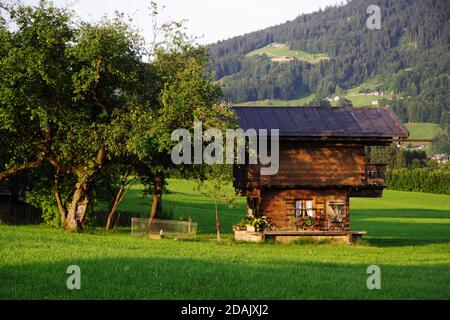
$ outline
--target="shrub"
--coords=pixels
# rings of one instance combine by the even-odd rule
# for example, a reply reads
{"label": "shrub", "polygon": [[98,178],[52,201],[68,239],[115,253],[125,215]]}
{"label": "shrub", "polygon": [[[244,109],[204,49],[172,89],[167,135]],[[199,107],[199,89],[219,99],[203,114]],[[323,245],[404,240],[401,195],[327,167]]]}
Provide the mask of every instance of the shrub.
{"label": "shrub", "polygon": [[421,168],[409,169],[403,168],[405,169],[395,169],[387,171],[387,183],[388,189],[394,190],[431,193],[450,195],[450,171],[439,169],[432,170],[434,169]]}

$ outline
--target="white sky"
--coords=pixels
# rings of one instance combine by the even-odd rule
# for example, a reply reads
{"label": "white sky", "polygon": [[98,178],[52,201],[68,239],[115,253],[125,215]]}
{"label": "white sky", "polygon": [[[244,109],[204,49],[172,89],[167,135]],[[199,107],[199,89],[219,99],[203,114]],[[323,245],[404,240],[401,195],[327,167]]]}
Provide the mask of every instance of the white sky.
{"label": "white sky", "polygon": [[[316,11],[329,5],[340,3],[344,0],[222,0],[156,0],[159,6],[166,6],[159,18],[159,22],[176,21],[184,19],[189,20],[186,24],[188,35],[202,37],[199,42],[205,44],[214,42],[285,22],[294,18],[303,13],[308,13]],[[131,16],[145,37],[150,40],[152,31],[148,7],[151,0],[52,0],[56,6],[69,4],[83,20],[94,21],[106,14],[113,15],[116,10]],[[38,3],[34,0],[24,0],[23,3]]]}

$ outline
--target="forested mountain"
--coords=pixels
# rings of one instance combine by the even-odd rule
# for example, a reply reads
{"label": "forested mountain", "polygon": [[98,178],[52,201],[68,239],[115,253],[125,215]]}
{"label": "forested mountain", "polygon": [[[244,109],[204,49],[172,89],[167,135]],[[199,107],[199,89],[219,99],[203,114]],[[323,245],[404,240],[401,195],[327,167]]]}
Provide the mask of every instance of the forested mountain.
{"label": "forested mountain", "polygon": [[[450,35],[450,4],[448,0],[353,0],[341,5],[329,7],[311,14],[304,14],[291,21],[259,31],[247,34],[213,44],[209,47],[211,68],[215,75],[215,80],[219,80],[223,87],[225,96],[233,102],[240,102],[270,99],[292,99],[314,93],[319,97],[327,97],[338,91],[352,88],[375,78],[380,84],[377,89],[386,93],[399,95],[404,98],[391,103],[403,121],[424,121],[438,123],[443,127],[448,127],[450,98],[449,99]],[[247,55],[253,51],[275,43],[287,45],[289,50],[297,50],[313,54],[323,54],[329,57],[315,63],[299,59],[290,59],[284,62],[279,62],[267,55]],[[366,26],[368,5],[377,4],[381,9],[381,30],[369,30]]]}

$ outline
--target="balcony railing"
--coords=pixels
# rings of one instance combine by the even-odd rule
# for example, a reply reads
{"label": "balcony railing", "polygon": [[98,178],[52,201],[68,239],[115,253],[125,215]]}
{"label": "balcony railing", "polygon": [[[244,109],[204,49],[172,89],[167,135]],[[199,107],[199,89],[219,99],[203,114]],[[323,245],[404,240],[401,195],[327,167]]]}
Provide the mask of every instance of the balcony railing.
{"label": "balcony railing", "polygon": [[368,185],[385,186],[386,184],[386,171],[387,166],[384,164],[367,164],[366,167],[366,184]]}

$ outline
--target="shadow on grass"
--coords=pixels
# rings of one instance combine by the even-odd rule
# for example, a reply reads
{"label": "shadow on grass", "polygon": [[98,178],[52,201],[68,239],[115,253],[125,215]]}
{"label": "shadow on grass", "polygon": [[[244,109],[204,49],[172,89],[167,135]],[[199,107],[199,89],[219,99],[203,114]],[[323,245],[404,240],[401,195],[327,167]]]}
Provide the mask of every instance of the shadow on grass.
{"label": "shadow on grass", "polygon": [[364,238],[368,241],[369,245],[381,247],[412,246],[450,243],[450,212],[443,210],[402,209],[370,209],[360,210],[356,209],[351,211],[351,230],[364,230],[368,231],[368,236]]}
{"label": "shadow on grass", "polygon": [[[239,259],[234,261],[219,258],[211,259],[198,259],[151,257],[132,257],[128,258],[78,259],[59,261],[52,263],[35,263],[1,266],[2,284],[0,291],[0,299],[148,299],[152,300],[171,299],[362,299],[450,299],[450,285],[448,281],[450,265],[444,264],[421,266],[404,266],[385,264],[379,264],[382,271],[382,290],[368,290],[366,285],[368,265],[310,262],[312,261],[272,259],[265,261]],[[81,269],[81,290],[71,291],[66,288],[67,275],[66,270],[69,265],[78,265]]]}

